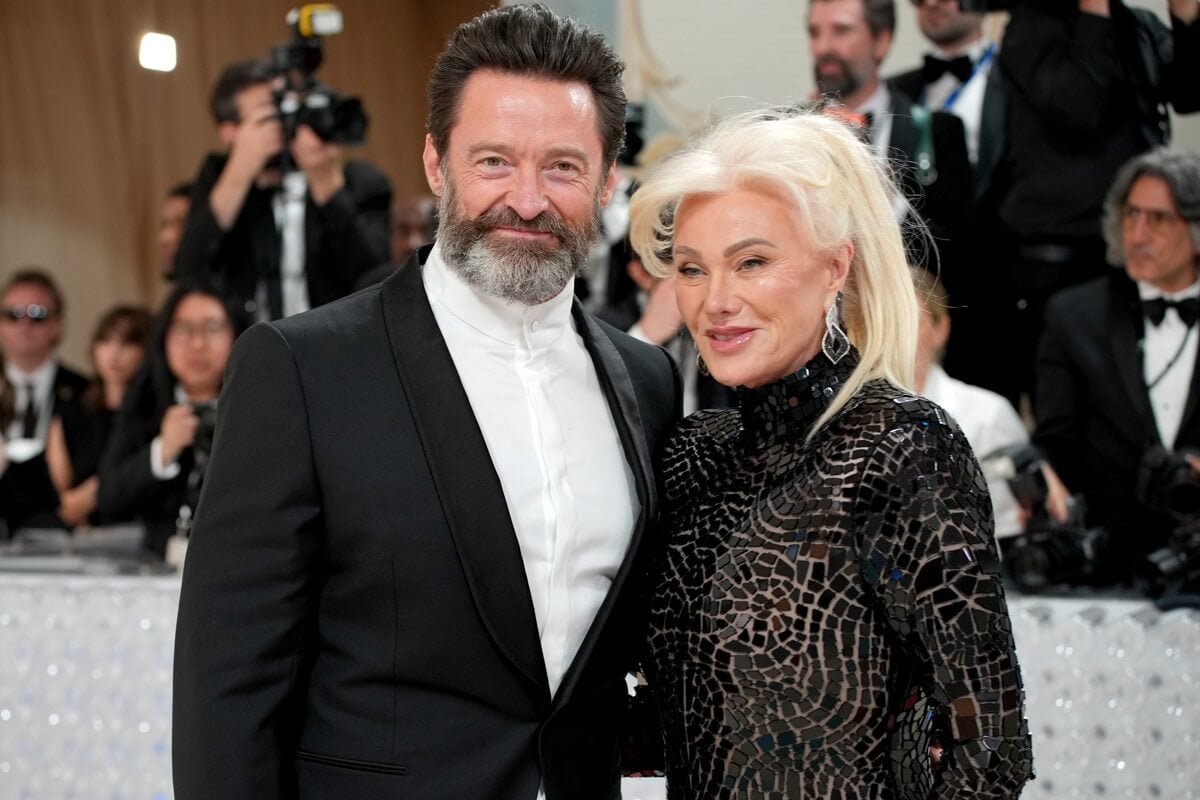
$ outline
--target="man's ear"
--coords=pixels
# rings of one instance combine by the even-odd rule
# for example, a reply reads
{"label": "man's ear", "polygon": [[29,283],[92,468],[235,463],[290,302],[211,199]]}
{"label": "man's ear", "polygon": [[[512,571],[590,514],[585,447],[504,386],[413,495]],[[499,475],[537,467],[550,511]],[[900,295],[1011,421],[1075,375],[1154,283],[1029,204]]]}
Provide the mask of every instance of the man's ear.
{"label": "man's ear", "polygon": [[236,136],[238,124],[231,121],[218,122],[217,131],[218,138],[222,147],[226,150],[231,149]]}
{"label": "man's ear", "polygon": [[439,197],[443,194],[444,180],[441,169],[441,159],[434,145],[431,135],[427,133],[422,158],[427,182],[433,194]]}
{"label": "man's ear", "polygon": [[615,163],[610,165],[605,179],[603,192],[600,199],[602,207],[607,206],[611,199],[618,183],[618,175]]}

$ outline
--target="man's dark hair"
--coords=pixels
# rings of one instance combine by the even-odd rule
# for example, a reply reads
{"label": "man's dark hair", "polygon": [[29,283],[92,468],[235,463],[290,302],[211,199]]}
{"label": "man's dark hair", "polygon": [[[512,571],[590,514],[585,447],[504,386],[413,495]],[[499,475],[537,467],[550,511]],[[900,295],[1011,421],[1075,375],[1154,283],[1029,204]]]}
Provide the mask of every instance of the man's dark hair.
{"label": "man's dark hair", "polygon": [[[862,0],[865,20],[872,35],[877,37],[886,32],[894,32],[896,21],[895,0]],[[817,2],[825,2],[829,0],[810,0],[810,6]]]}
{"label": "man's dark hair", "polygon": [[189,182],[181,182],[172,187],[167,194],[167,198],[181,197],[189,200],[193,189],[193,183]]}
{"label": "man's dark hair", "polygon": [[269,83],[273,76],[269,65],[262,59],[253,58],[232,63],[224,68],[215,83],[210,98],[210,110],[216,123],[229,122],[238,123],[240,119],[236,102],[236,95],[245,89],[263,83]]}
{"label": "man's dark hair", "polygon": [[491,10],[459,26],[436,61],[428,85],[429,108],[427,127],[439,155],[446,154],[451,129],[456,125],[461,92],[473,72],[483,70],[549,80],[582,82],[590,87],[597,107],[605,168],[613,163],[622,149],[625,130],[625,98],[621,78],[624,66],[600,33],[576,21],[559,16],[541,4],[509,6]]}
{"label": "man's dark hair", "polygon": [[54,306],[52,311],[60,315],[64,312],[65,304],[63,295],[57,283],[47,271],[33,267],[28,267],[19,270],[11,275],[0,290],[0,296],[7,294],[9,290],[18,285],[35,285],[43,289],[52,296]]}
{"label": "man's dark hair", "polygon": [[1180,149],[1161,147],[1136,156],[1124,164],[1111,185],[1104,204],[1103,231],[1107,247],[1108,262],[1115,266],[1124,266],[1125,260],[1122,219],[1124,205],[1135,182],[1141,177],[1154,177],[1167,184],[1179,215],[1187,222],[1190,236],[1200,265],[1200,155]]}

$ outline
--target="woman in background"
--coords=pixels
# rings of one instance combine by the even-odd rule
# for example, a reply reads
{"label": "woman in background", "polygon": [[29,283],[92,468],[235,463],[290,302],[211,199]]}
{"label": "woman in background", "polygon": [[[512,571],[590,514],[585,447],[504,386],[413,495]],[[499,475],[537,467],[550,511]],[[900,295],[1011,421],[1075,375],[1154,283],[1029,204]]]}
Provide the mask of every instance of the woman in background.
{"label": "woman in background", "polygon": [[235,339],[249,324],[241,310],[227,303],[215,287],[198,283],[179,284],[167,298],[155,322],[150,348],[115,420],[113,432],[101,462],[97,510],[105,521],[139,520],[146,525],[145,549],[162,558],[171,534],[188,530],[207,461],[224,370]]}
{"label": "woman in background", "polygon": [[76,527],[93,521],[99,480],[96,473],[112,428],[112,424],[127,389],[143,360],[152,318],[145,309],[123,305],[111,309],[99,320],[91,340],[90,354],[95,377],[84,393],[79,404],[66,407],[62,415],[53,419],[48,432],[46,457],[51,477],[60,499],[58,517],[69,527]]}
{"label": "woman in background", "polygon": [[675,274],[678,304],[707,370],[721,383],[738,389],[738,407],[687,417],[664,447],[661,465],[665,553],[654,573],[648,677],[662,707],[670,798],[1017,798],[1032,770],[1020,679],[1001,582],[986,485],[965,438],[939,407],[903,389],[912,384],[918,316],[915,294],[885,180],[865,145],[842,123],[813,113],[787,117],[748,115],[726,122],[651,173],[631,200],[631,239],[653,274]]}

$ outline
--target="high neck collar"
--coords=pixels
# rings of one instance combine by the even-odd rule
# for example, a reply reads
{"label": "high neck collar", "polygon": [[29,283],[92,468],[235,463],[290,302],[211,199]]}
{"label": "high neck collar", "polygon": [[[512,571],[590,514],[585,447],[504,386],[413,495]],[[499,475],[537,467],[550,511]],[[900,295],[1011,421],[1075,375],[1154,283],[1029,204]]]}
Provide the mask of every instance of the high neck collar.
{"label": "high neck collar", "polygon": [[804,438],[857,366],[859,360],[857,350],[853,349],[835,366],[821,352],[800,369],[774,382],[752,389],[738,388],[738,402],[747,443],[759,449],[783,440]]}
{"label": "high neck collar", "polygon": [[448,313],[486,337],[504,345],[537,350],[557,344],[564,334],[572,330],[571,310],[574,296],[573,283],[569,282],[556,296],[542,303],[531,306],[490,296],[467,284],[446,262],[439,245],[435,244],[425,261],[422,276],[430,300],[443,306]]}

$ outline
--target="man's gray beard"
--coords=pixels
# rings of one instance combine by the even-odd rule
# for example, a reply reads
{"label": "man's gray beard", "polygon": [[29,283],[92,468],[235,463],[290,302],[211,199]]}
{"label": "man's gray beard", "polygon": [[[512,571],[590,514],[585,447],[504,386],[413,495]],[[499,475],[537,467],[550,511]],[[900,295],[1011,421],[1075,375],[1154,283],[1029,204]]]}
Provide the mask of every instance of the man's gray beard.
{"label": "man's gray beard", "polygon": [[[574,227],[548,210],[532,220],[524,220],[511,209],[505,208],[490,211],[473,220],[464,218],[457,210],[452,184],[446,180],[446,190],[439,200],[439,223],[437,235],[445,262],[468,284],[493,297],[530,306],[543,303],[558,295],[585,267],[591,247],[598,237],[600,226],[600,208],[599,195],[594,198],[592,213],[579,227]],[[554,242],[548,246],[540,241],[488,238],[492,229],[499,226],[552,233]]]}

